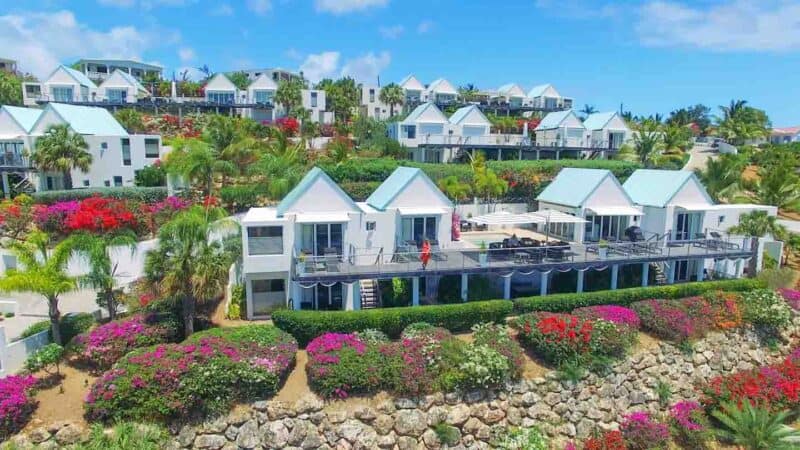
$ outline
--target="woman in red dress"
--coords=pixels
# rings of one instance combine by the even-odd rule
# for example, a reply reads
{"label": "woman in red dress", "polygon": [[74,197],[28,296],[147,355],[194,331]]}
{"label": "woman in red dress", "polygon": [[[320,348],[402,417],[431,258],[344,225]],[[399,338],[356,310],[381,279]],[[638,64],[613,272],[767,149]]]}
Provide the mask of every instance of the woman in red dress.
{"label": "woman in red dress", "polygon": [[426,239],[425,239],[422,246],[420,257],[422,264],[422,270],[426,270],[426,267],[430,259],[431,255],[431,249],[430,242]]}

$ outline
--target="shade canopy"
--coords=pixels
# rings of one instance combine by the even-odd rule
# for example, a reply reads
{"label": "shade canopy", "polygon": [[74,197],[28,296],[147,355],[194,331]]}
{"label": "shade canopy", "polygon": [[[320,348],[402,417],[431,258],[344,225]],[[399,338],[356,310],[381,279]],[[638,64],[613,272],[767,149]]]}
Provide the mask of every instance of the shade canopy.
{"label": "shade canopy", "polygon": [[589,208],[588,208],[594,215],[603,216],[642,216],[643,214],[640,210],[634,207],[628,206],[594,206]]}
{"label": "shade canopy", "polygon": [[707,203],[678,203],[674,206],[687,211],[704,211],[714,209],[714,205],[711,205]]}
{"label": "shade canopy", "polygon": [[533,213],[516,214],[504,211],[485,214],[467,219],[467,221],[473,223],[481,225],[512,225],[521,224],[546,223],[542,218],[532,215]]}
{"label": "shade canopy", "polygon": [[539,210],[528,214],[539,219],[538,223],[583,223],[587,222],[586,220],[561,211],[550,209]]}
{"label": "shade canopy", "polygon": [[429,215],[437,215],[445,213],[447,211],[441,207],[399,207],[398,210],[401,216]]}
{"label": "shade canopy", "polygon": [[347,213],[341,212],[321,212],[319,213],[298,213],[296,217],[296,223],[341,223],[350,221]]}

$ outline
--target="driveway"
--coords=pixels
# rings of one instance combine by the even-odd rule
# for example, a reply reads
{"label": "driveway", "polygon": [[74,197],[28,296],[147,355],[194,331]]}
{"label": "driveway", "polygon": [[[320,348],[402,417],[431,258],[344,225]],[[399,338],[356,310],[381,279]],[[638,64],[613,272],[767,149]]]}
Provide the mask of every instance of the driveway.
{"label": "driveway", "polygon": [[[6,337],[10,340],[17,338],[27,327],[37,322],[49,319],[47,301],[39,295],[27,293],[12,293],[1,296],[0,301],[15,301],[18,305],[15,317],[5,319],[0,323],[0,327],[5,328]],[[91,313],[97,310],[96,295],[93,290],[83,289],[59,296],[59,309],[62,314],[85,312]]]}
{"label": "driveway", "polygon": [[690,159],[684,167],[683,169],[693,171],[697,169],[704,170],[708,157],[715,159],[719,157],[719,153],[708,144],[700,143],[696,143],[690,151]]}

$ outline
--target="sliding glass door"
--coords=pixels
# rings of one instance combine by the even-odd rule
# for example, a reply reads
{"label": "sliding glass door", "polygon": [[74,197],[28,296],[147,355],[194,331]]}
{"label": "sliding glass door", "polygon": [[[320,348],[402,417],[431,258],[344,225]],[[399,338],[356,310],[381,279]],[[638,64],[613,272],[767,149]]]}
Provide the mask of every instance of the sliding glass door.
{"label": "sliding glass door", "polygon": [[698,233],[699,235],[702,225],[702,213],[678,213],[676,217],[675,228],[675,240],[692,240]]}
{"label": "sliding glass door", "polygon": [[401,228],[401,243],[405,243],[409,241],[414,241],[419,247],[425,239],[432,240],[437,240],[437,223],[435,215],[427,217],[406,217],[402,219]]}
{"label": "sliding glass door", "polygon": [[343,224],[339,223],[329,224],[303,224],[301,231],[301,246],[300,251],[310,255],[319,256],[334,252],[339,255],[343,255]]}

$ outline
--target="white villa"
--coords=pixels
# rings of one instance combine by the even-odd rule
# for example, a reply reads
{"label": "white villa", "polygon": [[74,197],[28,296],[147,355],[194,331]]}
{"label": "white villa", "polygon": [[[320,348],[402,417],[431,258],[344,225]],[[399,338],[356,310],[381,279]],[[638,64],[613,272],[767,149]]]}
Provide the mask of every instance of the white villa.
{"label": "white villa", "polygon": [[546,115],[535,129],[535,144],[541,146],[564,147],[586,147],[586,136],[587,132],[584,124],[572,110],[565,110],[550,113]]}
{"label": "white villa", "polygon": [[[380,94],[381,88],[374,85],[361,85],[361,99],[360,104],[361,114],[374,119],[381,120],[386,120],[390,118],[392,112],[390,106],[384,103],[380,99]],[[397,114],[403,107],[397,104],[394,109],[394,113]]]}
{"label": "white villa", "polygon": [[135,173],[146,166],[151,165],[162,156],[161,138],[157,135],[130,135],[105,108],[49,103],[42,109],[0,106],[0,146],[3,171],[21,173],[38,190],[62,189],[65,184],[61,173],[40,173],[32,170],[24,151],[35,152],[37,138],[43,135],[49,126],[57,124],[66,124],[73,132],[82,135],[93,158],[92,165],[87,173],[73,169],[71,175],[74,188],[87,187],[133,186]]}
{"label": "white villa", "polygon": [[398,84],[405,92],[406,96],[404,104],[408,105],[412,105],[423,101],[423,93],[426,89],[424,85],[413,75],[409,75]]}
{"label": "white villa", "polygon": [[545,84],[532,87],[527,94],[528,101],[531,107],[546,109],[570,109],[573,105],[573,99],[568,97],[564,97],[550,84]]}
{"label": "white villa", "polygon": [[439,78],[430,83],[427,87],[423,95],[423,101],[432,102],[438,105],[447,105],[456,103],[458,98],[458,92],[454,86],[450,82],[443,78]]}
{"label": "white villa", "polygon": [[770,138],[770,142],[774,144],[782,144],[796,142],[800,142],[800,126],[793,127],[773,128],[771,132]]}
{"label": "white villa", "polygon": [[119,103],[136,103],[138,100],[150,97],[150,93],[142,84],[139,80],[132,75],[119,69],[117,69],[108,77],[102,82],[98,88],[98,96],[103,100]]}
{"label": "white villa", "polygon": [[620,115],[616,112],[604,112],[602,113],[594,113],[590,115],[583,121],[583,125],[586,130],[587,143],[591,147],[596,148],[619,149],[623,144],[632,138],[632,132]]}
{"label": "white villa", "polygon": [[162,78],[163,67],[156,65],[143,63],[138,61],[128,60],[106,59],[81,59],[75,64],[80,68],[79,71],[89,78],[97,82],[101,82],[110,77],[118,70],[130,75],[141,82],[145,77],[150,77],[158,79]]}
{"label": "white villa", "polygon": [[96,86],[85,74],[64,65],[61,65],[52,72],[42,84],[43,88],[43,94],[48,101],[59,102],[86,102],[93,101],[96,94]]}
{"label": "white villa", "polygon": [[495,98],[498,99],[512,107],[520,107],[528,105],[528,98],[520,85],[513,83],[509,83],[498,88]]}
{"label": "white villa", "polygon": [[[742,275],[746,263],[756,271],[770,240],[728,235],[725,231],[738,222],[740,214],[760,209],[774,215],[775,207],[752,205],[714,205],[691,173],[679,171],[659,171],[634,174],[623,187],[610,172],[603,170],[564,169],[537,199],[539,206],[536,212],[514,214],[502,211],[471,218],[470,222],[488,225],[491,230],[464,232],[459,241],[453,240],[453,216],[456,208],[420,169],[400,167],[363,202],[355,202],[320,169],[314,167],[277,207],[253,208],[242,218],[244,251],[242,277],[246,290],[248,318],[266,318],[275,308],[315,309],[361,309],[381,306],[379,281],[400,278],[411,279],[410,305],[430,301],[442,276],[458,276],[461,280],[461,297],[467,300],[469,276],[484,276],[501,286],[504,299],[536,286],[540,296],[549,293],[551,271],[577,271],[576,291],[583,292],[584,273],[588,270],[610,270],[610,289],[617,289],[620,267],[633,266],[642,271],[641,284],[648,285],[651,268],[658,284]],[[639,194],[641,180],[655,177],[665,195]],[[432,254],[426,266],[421,263],[420,246],[428,240]],[[703,213],[697,220],[683,217],[687,211]],[[513,244],[512,234],[522,238]],[[670,234],[659,231],[674,228]]]}

